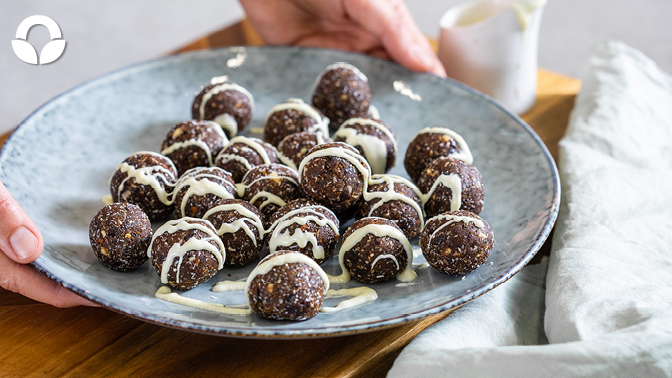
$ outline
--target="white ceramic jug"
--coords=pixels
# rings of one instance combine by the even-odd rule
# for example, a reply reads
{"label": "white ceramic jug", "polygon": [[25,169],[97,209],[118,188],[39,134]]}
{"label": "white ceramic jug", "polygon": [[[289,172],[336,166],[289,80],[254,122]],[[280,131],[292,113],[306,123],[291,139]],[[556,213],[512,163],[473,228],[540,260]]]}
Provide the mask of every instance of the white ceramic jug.
{"label": "white ceramic jug", "polygon": [[523,113],[533,105],[536,97],[538,32],[546,0],[476,0],[457,5],[446,12],[440,22],[440,29],[438,56],[444,65],[449,76],[495,98],[516,113]]}

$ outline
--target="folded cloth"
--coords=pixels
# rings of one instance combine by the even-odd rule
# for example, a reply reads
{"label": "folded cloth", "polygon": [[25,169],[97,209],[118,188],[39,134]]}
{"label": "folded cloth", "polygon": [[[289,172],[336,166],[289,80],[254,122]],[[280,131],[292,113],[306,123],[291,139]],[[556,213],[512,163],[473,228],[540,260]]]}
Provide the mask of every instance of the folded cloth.
{"label": "folded cloth", "polygon": [[544,285],[534,279],[543,279],[543,265],[526,267],[509,281],[491,292],[466,304],[446,319],[422,332],[400,355],[389,373],[389,377],[507,376],[672,376],[672,78],[641,53],[618,41],[605,41],[594,46],[585,64],[582,91],[578,96],[566,135],[560,143],[560,165],[562,199],[546,280],[544,301],[538,300]]}

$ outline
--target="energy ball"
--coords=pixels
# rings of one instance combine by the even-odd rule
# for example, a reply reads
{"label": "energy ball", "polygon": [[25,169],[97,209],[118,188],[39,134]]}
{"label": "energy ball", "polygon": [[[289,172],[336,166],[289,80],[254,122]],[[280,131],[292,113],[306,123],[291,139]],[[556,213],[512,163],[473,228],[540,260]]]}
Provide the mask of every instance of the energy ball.
{"label": "energy ball", "polygon": [[376,283],[390,280],[403,272],[412,262],[412,249],[410,243],[398,226],[394,222],[381,218],[371,217],[355,221],[345,232],[339,258],[345,268],[356,280],[365,283]]}
{"label": "energy ball", "polygon": [[392,175],[372,175],[367,191],[363,194],[363,198],[359,205],[358,210],[355,216],[358,219],[369,217],[379,217],[392,221],[403,231],[405,236],[410,239],[418,235],[423,227],[424,219],[419,189],[409,181],[401,177]]}
{"label": "energy ball", "polygon": [[358,69],[352,65],[345,63],[337,63],[329,66],[318,76],[316,83],[312,92],[312,104],[324,114],[330,121],[330,128],[333,132],[347,119],[367,116],[371,100],[370,90],[367,77]]}
{"label": "energy ball", "polygon": [[272,164],[279,163],[276,149],[271,145],[256,138],[251,138],[243,136],[238,136],[231,139],[228,146],[222,150],[220,154],[216,157],[215,165],[231,173],[235,182],[239,183],[247,172],[255,166],[263,164]]}
{"label": "energy ball", "polygon": [[292,134],[287,136],[278,143],[278,157],[282,163],[296,170],[300,164],[307,152],[311,150],[314,146],[331,142],[333,141],[327,136],[328,134],[317,133],[317,134],[308,131]]}
{"label": "energy ball", "polygon": [[341,142],[335,142],[319,145],[311,149],[299,166],[299,174],[301,181],[301,187],[305,195],[337,213],[341,213],[355,205],[362,195],[363,190],[371,174],[368,164],[355,148]]}
{"label": "energy ball", "polygon": [[468,211],[456,210],[441,214],[429,220],[422,232],[420,241],[421,249],[428,263],[439,272],[450,275],[464,275],[476,269],[486,261],[493,247],[494,241],[493,232],[488,223],[476,214]]}
{"label": "energy ball", "polygon": [[297,98],[291,98],[284,103],[274,106],[269,112],[266,117],[264,125],[264,137],[265,141],[277,147],[280,142],[287,136],[295,133],[307,131],[313,133],[319,133],[325,136],[329,136],[329,131],[328,127],[329,121],[321,112],[314,107]]}
{"label": "energy ball", "polygon": [[267,164],[254,167],[243,177],[241,185],[244,189],[244,193],[242,197],[260,210],[265,219],[269,219],[274,212],[289,202],[300,197],[299,177],[296,171],[283,165],[277,164]]}
{"label": "energy ball", "polygon": [[122,271],[134,269],[140,266],[148,259],[147,252],[152,236],[151,222],[145,213],[136,205],[128,203],[114,203],[103,208],[95,215],[90,224],[89,235],[91,245],[96,256],[102,264],[111,269]]}
{"label": "energy ball", "polygon": [[193,120],[175,125],[168,133],[161,146],[161,153],[171,159],[180,175],[192,168],[202,166],[210,166],[214,165],[214,159],[228,143],[228,139],[224,134],[220,125],[211,121],[193,121]]}
{"label": "energy ball", "polygon": [[171,160],[164,156],[153,152],[138,152],[125,159],[122,163],[118,165],[110,180],[110,189],[113,202],[126,202],[138,205],[148,216],[151,221],[167,218],[173,210],[173,204],[169,197],[170,192],[178,176],[177,171]]}
{"label": "energy ball", "polygon": [[428,219],[441,213],[453,210],[467,210],[477,214],[482,211],[484,203],[484,189],[480,172],[473,166],[462,161],[447,157],[442,157],[433,161],[423,172],[418,182],[418,186],[424,195],[424,210]]}
{"label": "energy ball", "polygon": [[250,122],[252,118],[254,110],[254,101],[253,97],[248,90],[239,85],[228,80],[227,76],[213,77],[209,84],[201,88],[194,100],[192,107],[192,118],[198,120],[211,120],[221,125],[228,138],[231,138],[244,130]]}
{"label": "energy ball", "polygon": [[460,135],[449,129],[444,127],[430,127],[422,130],[416,134],[409,144],[406,153],[404,163],[407,172],[413,181],[417,183],[421,174],[428,165],[434,160],[440,157],[452,157],[463,161],[469,164],[473,164],[473,158],[469,148],[464,140]]}
{"label": "energy ball", "polygon": [[389,126],[378,120],[370,118],[351,118],[343,123],[336,132],[333,137],[334,141],[339,142],[344,142],[356,148],[368,162],[371,168],[372,174],[383,174],[387,172],[394,166],[397,153],[397,142],[395,137]]}
{"label": "energy ball", "polygon": [[225,265],[239,267],[247,264],[258,257],[264,245],[264,234],[263,217],[257,208],[245,201],[237,199],[220,199],[215,202],[213,207],[205,214],[203,218],[211,222],[220,238],[226,252]]}
{"label": "energy ball", "polygon": [[292,251],[278,251],[264,258],[260,263],[250,274],[246,282],[245,291],[251,309],[258,314],[266,318],[281,320],[293,320],[298,321],[310,319],[318,314],[329,286],[329,281],[325,272],[310,258],[300,253]]}
{"label": "energy ball", "polygon": [[218,167],[197,167],[189,170],[179,178],[173,192],[176,218],[187,217],[202,218],[205,213],[220,199],[235,198],[236,192],[236,186],[230,173]]}
{"label": "energy ball", "polygon": [[273,214],[266,234],[269,244],[269,251],[272,253],[278,250],[288,250],[297,251],[313,259],[319,264],[325,263],[332,254],[338,240],[340,223],[332,211],[308,199],[297,199],[285,205]]}
{"label": "energy ball", "polygon": [[148,253],[154,268],[161,278],[161,282],[180,290],[187,290],[195,287],[213,277],[223,266],[225,255],[224,247],[214,227],[209,221],[193,218],[183,218],[175,220],[171,220],[167,222],[156,231],[152,239],[151,248]]}

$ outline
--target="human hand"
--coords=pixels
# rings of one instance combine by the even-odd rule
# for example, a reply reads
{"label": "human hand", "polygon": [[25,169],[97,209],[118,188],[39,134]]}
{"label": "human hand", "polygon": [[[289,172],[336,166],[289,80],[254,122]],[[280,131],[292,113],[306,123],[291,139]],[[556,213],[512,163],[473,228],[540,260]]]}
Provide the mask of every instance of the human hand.
{"label": "human hand", "polygon": [[412,70],[431,72],[442,77],[446,77],[445,69],[434,53],[427,39],[419,30],[402,0],[240,0],[249,20],[265,43],[332,48],[364,53],[386,59],[391,59]]}
{"label": "human hand", "polygon": [[59,307],[71,307],[79,305],[97,306],[91,302],[71,292],[60,285],[48,279],[32,267],[27,264],[37,259],[41,254],[44,244],[41,234],[37,227],[29,218],[12,197],[3,184],[0,181],[0,286],[6,289],[36,300]]}

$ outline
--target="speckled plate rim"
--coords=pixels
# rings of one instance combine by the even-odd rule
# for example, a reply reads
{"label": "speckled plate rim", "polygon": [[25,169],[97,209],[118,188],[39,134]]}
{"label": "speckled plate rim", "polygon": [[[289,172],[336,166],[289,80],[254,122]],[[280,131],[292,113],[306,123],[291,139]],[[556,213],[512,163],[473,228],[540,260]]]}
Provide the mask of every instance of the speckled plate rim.
{"label": "speckled plate rim", "polygon": [[[365,322],[355,325],[328,327],[268,329],[262,327],[255,329],[207,326],[146,313],[91,295],[85,290],[55,276],[38,259],[30,264],[48,278],[79,295],[110,310],[144,321],[181,330],[214,335],[250,338],[275,338],[284,339],[334,337],[381,330],[398,326],[421,319],[434,314],[455,309],[467,302],[491,290],[505,282],[522,269],[536,254],[548,237],[557,218],[560,202],[560,180],[556,164],[546,146],[540,138],[524,120],[489,96],[450,78],[442,79],[449,85],[457,87],[479,98],[502,111],[526,131],[539,148],[549,167],[552,183],[551,211],[542,229],[531,246],[516,263],[499,276],[463,295],[457,296],[441,304],[423,310],[373,322]],[[105,80],[110,81],[119,74],[134,70],[145,69],[152,65],[170,61],[189,60],[202,55],[215,54],[219,51],[230,51],[231,47],[190,52],[158,58],[126,66],[86,81],[54,97],[30,113],[17,127],[6,141],[5,145],[11,142],[18,130],[34,116],[60,98],[74,93],[91,85],[96,85]],[[254,47],[244,46],[248,49],[297,49],[297,47],[269,46]],[[339,54],[358,56],[362,54],[337,50]],[[0,152],[0,161],[3,160],[4,147]],[[312,50],[331,50],[312,48],[300,48]],[[419,75],[434,76],[427,73],[415,73]],[[378,58],[367,56],[367,58],[377,60]]]}

